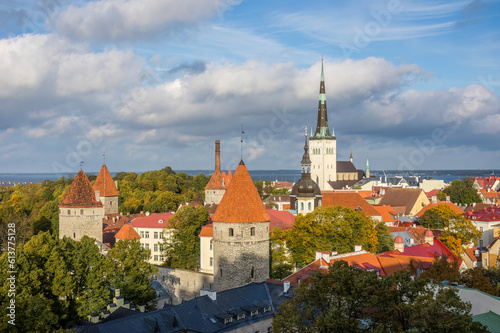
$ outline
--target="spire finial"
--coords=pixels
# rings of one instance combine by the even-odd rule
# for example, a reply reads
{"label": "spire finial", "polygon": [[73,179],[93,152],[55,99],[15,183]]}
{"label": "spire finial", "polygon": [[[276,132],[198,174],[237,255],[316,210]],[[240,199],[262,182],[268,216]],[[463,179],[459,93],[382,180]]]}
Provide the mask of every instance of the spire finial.
{"label": "spire finial", "polygon": [[241,148],[240,146],[241,160],[242,160],[243,143],[243,138],[244,132],[243,127],[243,123],[241,123],[241,137],[240,142]]}
{"label": "spire finial", "polygon": [[103,164],[105,164],[105,151],[103,154]]}
{"label": "spire finial", "polygon": [[322,59],[321,62],[322,60],[321,69],[321,81],[324,81],[324,76],[323,61],[323,57],[322,55]]}
{"label": "spire finial", "polygon": [[84,163],[84,161],[80,161],[80,170],[82,170],[82,167]]}
{"label": "spire finial", "polygon": [[307,136],[307,126],[305,126],[305,136]]}

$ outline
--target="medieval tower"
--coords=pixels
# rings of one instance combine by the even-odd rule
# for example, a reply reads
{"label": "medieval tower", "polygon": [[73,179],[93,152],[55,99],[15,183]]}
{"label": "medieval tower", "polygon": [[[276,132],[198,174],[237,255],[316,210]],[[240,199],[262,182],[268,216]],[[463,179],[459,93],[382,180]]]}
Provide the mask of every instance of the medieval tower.
{"label": "medieval tower", "polygon": [[237,287],[253,282],[259,282],[269,278],[269,224],[270,218],[255,187],[245,164],[241,161],[234,174],[232,180],[223,197],[213,217],[214,280],[215,290],[219,291]]}
{"label": "medieval tower", "polygon": [[100,200],[103,205],[104,209],[104,214],[118,214],[118,198],[119,194],[116,186],[108,170],[107,165],[103,164],[99,174],[93,186],[95,193],[96,198]]}
{"label": "medieval tower", "polygon": [[313,136],[311,133],[310,142],[311,177],[318,185],[322,191],[327,190],[331,190],[331,186],[327,182],[337,180],[337,162],[336,139],[332,126],[332,132],[330,132],[328,121],[324,78],[323,61],[322,62],[318,112],[316,129]]}
{"label": "medieval tower", "polygon": [[78,241],[85,235],[93,238],[102,243],[104,207],[101,202],[96,199],[95,192],[90,182],[84,172],[80,170],[70,187],[61,201],[59,205],[59,238],[66,236]]}
{"label": "medieval tower", "polygon": [[225,173],[221,174],[220,151],[220,141],[216,139],[215,144],[215,169],[213,174],[209,181],[205,187],[205,205],[210,204],[219,204],[221,200],[225,193],[231,179],[231,172],[229,169],[227,177]]}
{"label": "medieval tower", "polygon": [[314,180],[311,179],[311,163],[307,138],[307,130],[306,128],[305,139],[304,152],[301,163],[301,179],[295,183],[290,194],[290,209],[295,210],[299,213],[306,214],[313,211],[316,207],[321,205],[321,201],[322,195],[319,187]]}

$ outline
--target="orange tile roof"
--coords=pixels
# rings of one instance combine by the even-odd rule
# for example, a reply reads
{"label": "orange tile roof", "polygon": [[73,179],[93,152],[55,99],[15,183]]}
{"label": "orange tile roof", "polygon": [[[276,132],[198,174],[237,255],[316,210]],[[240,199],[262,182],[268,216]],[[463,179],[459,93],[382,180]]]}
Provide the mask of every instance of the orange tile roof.
{"label": "orange tile roof", "polygon": [[216,169],[213,174],[209,181],[205,187],[206,190],[218,190],[225,189],[224,185],[223,184],[223,179],[221,174],[219,170],[217,169]]}
{"label": "orange tile roof", "polygon": [[326,191],[322,192],[323,196],[322,203],[323,206],[340,206],[347,207],[351,208],[355,210],[360,208],[366,215],[373,216],[379,216],[383,215],[379,212],[363,198],[360,194],[351,192],[333,192]]}
{"label": "orange tile roof", "polygon": [[379,203],[381,205],[390,205],[394,208],[397,206],[404,206],[405,210],[404,214],[409,215],[412,209],[415,205],[420,196],[423,191],[422,189],[410,188],[396,188],[392,187],[387,189],[384,195]]}
{"label": "orange tile roof", "polygon": [[242,160],[236,170],[230,184],[225,193],[211,221],[220,222],[262,222],[271,221],[269,216],[246,167]]}
{"label": "orange tile roof", "polygon": [[115,238],[118,239],[125,239],[130,240],[134,239],[138,239],[142,238],[140,236],[134,229],[130,224],[126,224],[116,233]]}
{"label": "orange tile roof", "polygon": [[444,201],[439,201],[436,203],[431,203],[424,207],[416,214],[414,215],[417,217],[422,217],[425,212],[429,209],[436,207],[439,205],[445,205],[449,206],[452,210],[459,214],[463,214],[464,212],[462,209],[453,203]]}
{"label": "orange tile roof", "polygon": [[105,164],[104,163],[97,177],[93,186],[94,191],[98,190],[101,197],[107,197],[118,196],[119,194],[117,190],[113,180]]}
{"label": "orange tile roof", "polygon": [[432,199],[432,197],[437,195],[441,190],[439,189],[435,189],[428,192],[425,192],[425,193],[428,198],[428,199]]}
{"label": "orange tile roof", "polygon": [[201,231],[199,235],[199,237],[213,237],[213,223],[203,226]]}
{"label": "orange tile roof", "polygon": [[95,194],[94,190],[90,182],[87,177],[82,170],[80,170],[70,187],[59,204],[59,207],[78,207],[82,208],[89,207],[102,207],[102,203],[100,201],[96,201]]}
{"label": "orange tile roof", "polygon": [[373,206],[382,216],[382,221],[385,222],[393,222],[397,221],[393,218],[393,215],[396,216],[398,215],[390,205],[373,205]]}
{"label": "orange tile roof", "polygon": [[356,193],[360,194],[363,198],[367,198],[372,197],[374,192],[371,190],[334,190],[334,192],[341,193]]}
{"label": "orange tile roof", "polygon": [[150,228],[170,228],[171,226],[169,222],[170,218],[175,215],[171,212],[164,213],[154,213],[148,216],[137,218],[130,222],[131,227]]}
{"label": "orange tile roof", "polygon": [[477,247],[475,248],[469,248],[464,251],[470,259],[472,261],[481,261],[481,252],[479,252],[479,259],[475,254],[475,250],[479,249]]}

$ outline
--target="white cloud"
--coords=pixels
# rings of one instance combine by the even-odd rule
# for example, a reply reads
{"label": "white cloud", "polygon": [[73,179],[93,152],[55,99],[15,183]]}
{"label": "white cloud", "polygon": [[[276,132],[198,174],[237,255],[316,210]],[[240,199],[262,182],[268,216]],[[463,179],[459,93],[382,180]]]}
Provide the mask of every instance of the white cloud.
{"label": "white cloud", "polygon": [[92,1],[81,7],[70,6],[54,20],[55,29],[60,33],[73,38],[84,40],[113,41],[136,40],[162,34],[169,34],[181,31],[186,28],[196,26],[199,22],[204,21],[216,15],[222,15],[228,8],[239,3],[238,1],[218,0],[185,0],[181,1],[171,0],[104,0],[102,1]]}

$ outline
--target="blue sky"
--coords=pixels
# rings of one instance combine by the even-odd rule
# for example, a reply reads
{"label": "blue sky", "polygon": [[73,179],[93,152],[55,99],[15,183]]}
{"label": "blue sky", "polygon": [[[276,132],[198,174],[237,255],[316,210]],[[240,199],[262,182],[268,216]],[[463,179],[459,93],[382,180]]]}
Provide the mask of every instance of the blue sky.
{"label": "blue sky", "polygon": [[244,124],[244,159],[250,169],[298,169],[302,151],[304,126],[315,127],[321,61],[324,57],[327,103],[330,123],[337,137],[338,160],[346,160],[352,150],[356,167],[363,168],[369,158],[371,169],[445,169],[500,168],[500,106],[500,3],[496,1],[317,1],[312,4],[300,1],[175,0],[126,0],[78,1],[60,0],[18,1],[6,0],[0,7],[0,172],[76,172],[83,159],[85,171],[98,171],[105,153],[109,169],[115,171],[145,171],[170,166],[175,169],[213,169],[214,140],[221,140],[222,164],[225,169],[235,168],[240,156],[240,126]]}

